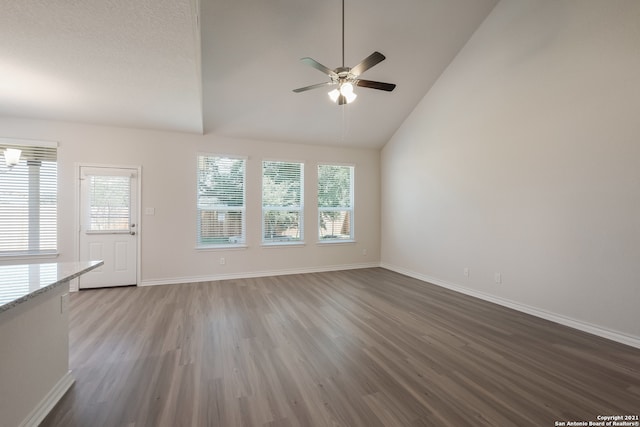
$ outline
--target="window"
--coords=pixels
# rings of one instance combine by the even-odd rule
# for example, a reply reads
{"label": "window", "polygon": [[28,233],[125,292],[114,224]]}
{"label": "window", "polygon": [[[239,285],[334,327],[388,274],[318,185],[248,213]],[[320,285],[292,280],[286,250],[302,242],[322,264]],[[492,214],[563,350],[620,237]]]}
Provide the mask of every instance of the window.
{"label": "window", "polygon": [[87,231],[100,232],[130,232],[130,222],[131,176],[116,176],[90,175],[85,179],[89,179],[89,203],[87,227]]}
{"label": "window", "polygon": [[318,165],[318,200],[319,222],[319,239],[324,242],[354,240],[353,225],[353,200],[354,166],[329,165]]}
{"label": "window", "polygon": [[241,158],[206,155],[198,155],[198,186],[197,191],[198,229],[197,246],[201,248],[210,247],[233,246],[245,244],[245,178],[246,160]]}
{"label": "window", "polygon": [[262,175],[263,183],[262,211],[263,223],[263,235],[262,242],[268,244],[301,242],[303,238],[303,163],[274,161],[263,161],[263,171]]}
{"label": "window", "polygon": [[[48,142],[27,142],[8,139],[0,139],[0,256],[17,256],[48,255],[57,253],[57,144]],[[4,158],[6,148],[20,150],[20,159],[16,165],[9,167]]]}

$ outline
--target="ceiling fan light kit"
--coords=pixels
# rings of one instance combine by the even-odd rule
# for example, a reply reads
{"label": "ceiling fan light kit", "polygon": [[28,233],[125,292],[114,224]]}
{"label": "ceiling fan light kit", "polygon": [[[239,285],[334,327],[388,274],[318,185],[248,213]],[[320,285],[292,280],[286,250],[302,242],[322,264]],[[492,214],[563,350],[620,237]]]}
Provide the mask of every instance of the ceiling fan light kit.
{"label": "ceiling fan light kit", "polygon": [[353,93],[353,85],[349,82],[345,82],[339,86],[339,89],[334,89],[328,93],[330,99],[334,102],[338,102],[339,106],[340,105],[353,102],[357,98],[357,94]]}
{"label": "ceiling fan light kit", "polygon": [[309,57],[301,58],[302,62],[324,73],[330,78],[330,82],[316,84],[292,90],[297,93],[328,86],[339,86],[328,93],[331,100],[339,105],[344,105],[352,102],[358,97],[354,92],[354,86],[381,90],[390,92],[394,90],[396,86],[395,84],[360,79],[359,76],[367,70],[384,60],[385,56],[377,51],[370,55],[353,68],[345,67],[344,62],[344,0],[342,0],[342,66],[332,70]]}

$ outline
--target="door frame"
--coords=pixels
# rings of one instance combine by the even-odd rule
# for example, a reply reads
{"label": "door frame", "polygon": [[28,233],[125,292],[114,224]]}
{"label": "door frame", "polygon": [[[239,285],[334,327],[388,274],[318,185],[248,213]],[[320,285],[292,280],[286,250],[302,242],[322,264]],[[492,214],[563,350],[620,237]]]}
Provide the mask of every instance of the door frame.
{"label": "door frame", "polygon": [[[74,165],[74,178],[75,192],[74,203],[75,207],[74,212],[74,227],[75,231],[74,246],[74,260],[80,262],[80,240],[82,211],[81,200],[81,170],[83,167],[90,168],[100,168],[131,169],[136,170],[137,176],[137,197],[138,201],[135,213],[135,220],[138,240],[136,246],[136,287],[141,283],[141,238],[142,226],[141,221],[142,203],[142,167],[139,165],[121,165],[109,164],[87,163],[80,163],[76,162]],[[70,281],[70,291],[75,292],[79,290],[79,281],[77,278]]]}

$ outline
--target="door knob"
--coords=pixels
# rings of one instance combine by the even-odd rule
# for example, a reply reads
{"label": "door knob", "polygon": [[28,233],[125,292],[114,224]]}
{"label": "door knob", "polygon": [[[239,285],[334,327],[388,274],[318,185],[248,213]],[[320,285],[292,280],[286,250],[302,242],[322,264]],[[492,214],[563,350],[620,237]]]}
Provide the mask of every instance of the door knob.
{"label": "door knob", "polygon": [[135,231],[131,231],[130,234],[130,235],[134,236],[132,235],[136,235],[136,232]]}

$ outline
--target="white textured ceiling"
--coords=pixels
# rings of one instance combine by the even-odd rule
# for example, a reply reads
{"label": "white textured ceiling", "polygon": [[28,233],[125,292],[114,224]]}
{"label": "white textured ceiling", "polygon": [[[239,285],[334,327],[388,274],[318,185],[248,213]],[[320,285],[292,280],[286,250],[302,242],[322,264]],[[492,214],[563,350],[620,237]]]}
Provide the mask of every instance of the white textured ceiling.
{"label": "white textured ceiling", "polygon": [[196,29],[197,10],[192,0],[0,0],[0,116],[30,117],[193,132],[203,132],[202,115],[199,35]]}
{"label": "white textured ceiling", "polygon": [[330,101],[324,88],[295,95],[291,89],[329,80],[322,73],[298,61],[308,55],[332,69],[341,65],[340,0],[201,0],[199,7],[201,30],[198,26],[198,1],[189,0],[0,0],[0,115],[54,119],[134,127],[218,134],[237,138],[378,148],[384,145],[491,10],[498,0],[346,0],[345,65],[352,67],[374,51],[380,51],[388,58],[365,73],[362,78],[398,84],[392,93],[356,87],[357,101],[341,108]]}

